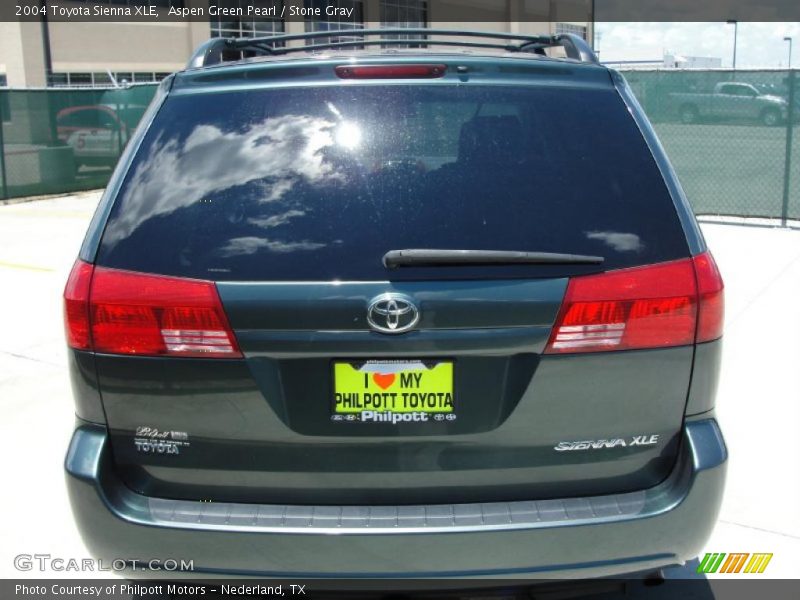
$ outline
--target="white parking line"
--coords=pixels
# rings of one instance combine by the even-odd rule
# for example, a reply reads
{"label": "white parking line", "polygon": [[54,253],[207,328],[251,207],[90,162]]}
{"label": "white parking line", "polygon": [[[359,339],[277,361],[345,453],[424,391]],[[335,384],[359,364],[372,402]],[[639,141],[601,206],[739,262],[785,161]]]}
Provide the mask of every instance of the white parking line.
{"label": "white parking line", "polygon": [[33,271],[42,272],[53,272],[57,269],[35,265],[31,265],[25,264],[0,261],[0,268],[14,269],[21,270]]}

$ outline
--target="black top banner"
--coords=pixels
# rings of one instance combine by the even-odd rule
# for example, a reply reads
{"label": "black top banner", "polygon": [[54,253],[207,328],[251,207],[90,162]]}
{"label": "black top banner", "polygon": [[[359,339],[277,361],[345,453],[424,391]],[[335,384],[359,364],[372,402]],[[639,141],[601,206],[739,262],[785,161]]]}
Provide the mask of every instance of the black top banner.
{"label": "black top banner", "polygon": [[[413,5],[422,8],[426,23],[513,22],[658,22],[771,21],[800,21],[800,0],[478,0],[423,0]],[[48,20],[58,22],[80,21],[117,22],[121,21],[156,22],[235,20],[262,21],[324,21],[359,27],[364,23],[365,4],[374,0],[1,0],[0,5],[0,21],[33,21]]]}

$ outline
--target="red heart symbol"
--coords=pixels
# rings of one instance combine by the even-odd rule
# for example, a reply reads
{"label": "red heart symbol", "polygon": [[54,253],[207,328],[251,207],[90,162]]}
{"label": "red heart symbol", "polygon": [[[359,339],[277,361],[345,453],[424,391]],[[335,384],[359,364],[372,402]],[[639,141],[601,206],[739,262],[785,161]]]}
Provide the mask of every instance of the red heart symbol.
{"label": "red heart symbol", "polygon": [[384,390],[388,389],[394,382],[396,376],[392,373],[388,374],[374,373],[373,376],[373,381],[380,387]]}

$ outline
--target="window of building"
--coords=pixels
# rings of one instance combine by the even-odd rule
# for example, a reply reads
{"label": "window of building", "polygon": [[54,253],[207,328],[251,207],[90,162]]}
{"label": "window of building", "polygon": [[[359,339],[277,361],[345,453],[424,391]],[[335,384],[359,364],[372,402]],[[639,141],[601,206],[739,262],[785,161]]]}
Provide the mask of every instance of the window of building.
{"label": "window of building", "polygon": [[318,8],[324,16],[327,6],[352,10],[351,17],[326,17],[322,20],[306,20],[305,25],[306,32],[330,31],[344,30],[353,31],[355,35],[325,36],[305,41],[307,45],[326,43],[350,42],[363,40],[363,36],[356,34],[357,30],[364,28],[364,0],[305,0],[305,8]]}
{"label": "window of building", "polygon": [[[210,19],[211,37],[257,37],[284,33],[284,22],[280,19],[241,20],[234,17],[217,17]],[[227,0],[220,4],[226,8],[239,8],[246,14],[248,5],[252,6],[267,7],[276,3],[271,0]],[[282,5],[279,3],[276,11],[281,12]]]}
{"label": "window of building", "polygon": [[587,27],[579,25],[568,23],[556,23],[555,34],[562,34],[569,33],[577,35],[585,40],[587,37]]}
{"label": "window of building", "polygon": [[146,5],[166,8],[171,7],[180,8],[184,8],[184,0],[74,0],[72,1],[87,4],[102,4],[122,6],[129,6]]}
{"label": "window of building", "polygon": [[[210,19],[211,37],[261,37],[281,34],[285,32],[284,20],[277,18],[273,19],[243,20],[233,17],[220,17]],[[240,8],[246,14],[247,5],[260,6],[270,6],[274,4],[273,0],[227,0],[223,5],[227,8]],[[247,52],[235,52],[225,51],[223,55],[223,60],[238,60],[249,56]],[[282,6],[278,4],[277,9],[280,13]],[[282,47],[282,43],[276,45]]]}
{"label": "window of building", "polygon": [[6,74],[2,73],[0,73],[0,87],[7,87],[7,78]]}
{"label": "window of building", "polygon": [[211,21],[211,37],[259,37],[280,34],[284,32],[284,24],[282,20],[278,19],[273,20],[253,21],[233,19],[228,17],[233,20],[224,20],[216,19]]}
{"label": "window of building", "polygon": [[[380,7],[381,28],[408,29],[425,28],[427,24],[427,15],[428,5],[427,0],[381,0]],[[424,35],[413,34],[401,35],[390,35],[384,36],[388,39],[421,40],[425,39]],[[402,45],[398,47],[424,47],[422,43],[411,43]]]}
{"label": "window of building", "polygon": [[48,77],[48,87],[82,87],[86,88],[99,87],[114,87],[114,80],[119,86],[133,83],[151,83],[160,81],[170,74],[169,73],[141,72],[118,72],[114,73],[102,72],[87,73],[77,72],[68,72],[64,73],[51,73]]}
{"label": "window of building", "polygon": [[66,73],[52,73],[48,75],[48,86],[55,87],[62,87],[69,86],[69,75]]}
{"label": "window of building", "polygon": [[93,79],[92,82],[94,86],[113,86],[113,83],[111,77],[108,73],[102,72],[97,72],[92,74]]}
{"label": "window of building", "polygon": [[70,85],[77,86],[93,86],[93,80],[92,73],[70,73],[69,76]]}

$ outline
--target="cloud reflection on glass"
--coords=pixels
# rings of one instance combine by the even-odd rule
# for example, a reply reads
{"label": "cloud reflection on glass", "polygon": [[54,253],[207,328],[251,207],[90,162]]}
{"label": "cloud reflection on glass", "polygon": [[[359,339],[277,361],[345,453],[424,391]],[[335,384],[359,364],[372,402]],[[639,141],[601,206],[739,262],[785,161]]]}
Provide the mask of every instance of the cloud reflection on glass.
{"label": "cloud reflection on glass", "polygon": [[[225,131],[213,125],[197,125],[185,140],[161,137],[152,146],[131,177],[128,187],[131,191],[130,209],[118,217],[106,233],[105,242],[111,245],[126,237],[146,220],[184,208],[211,197],[217,192],[256,181],[263,181],[261,202],[278,201],[302,179],[310,183],[316,183],[337,178],[333,165],[326,159],[323,150],[334,144],[333,131],[337,123],[316,117],[290,114],[253,123],[243,130]],[[354,140],[351,130],[347,139]]]}
{"label": "cloud reflection on glass", "polygon": [[641,252],[645,246],[638,235],[631,233],[608,231],[593,231],[585,233],[588,239],[603,241],[608,246],[618,252]]}

